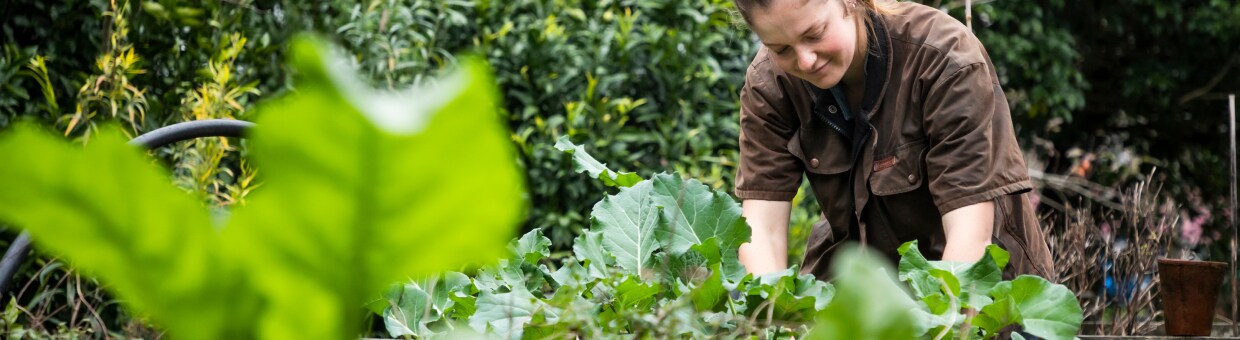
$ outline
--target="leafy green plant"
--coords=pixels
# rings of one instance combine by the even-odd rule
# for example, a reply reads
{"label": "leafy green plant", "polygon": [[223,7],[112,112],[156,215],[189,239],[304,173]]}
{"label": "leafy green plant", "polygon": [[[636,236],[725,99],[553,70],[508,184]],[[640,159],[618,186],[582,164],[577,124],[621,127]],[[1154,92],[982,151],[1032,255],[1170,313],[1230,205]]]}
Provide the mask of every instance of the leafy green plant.
{"label": "leafy green plant", "polygon": [[565,137],[555,147],[571,155],[577,169],[619,190],[596,203],[591,213],[591,227],[575,240],[571,254],[552,254],[550,241],[539,228],[509,243],[509,257],[479,270],[470,278],[458,272],[393,288],[387,297],[389,305],[381,311],[391,335],[427,337],[458,328],[454,324],[467,324],[470,330],[510,338],[587,338],[621,334],[643,337],[655,337],[790,334],[799,333],[830,300],[834,289],[809,275],[795,275],[792,270],[763,276],[746,275],[735,250],[749,239],[749,229],[740,216],[740,206],[726,193],[715,191],[699,181],[665,173],[643,179],[632,173],[612,171]]}
{"label": "leafy green plant", "polygon": [[1062,285],[1051,283],[1043,278],[1029,275],[1021,275],[1011,281],[1002,281],[1002,271],[1009,259],[1008,253],[995,245],[989,245],[982,259],[974,263],[961,263],[945,261],[927,261],[918,250],[916,240],[900,246],[899,252],[902,256],[899,265],[899,279],[908,284],[914,297],[924,309],[920,311],[921,326],[929,327],[925,335],[937,338],[993,338],[1009,326],[1022,325],[1024,332],[1046,339],[1071,339],[1078,333],[1082,319],[1082,311],[1073,293]]}
{"label": "leafy green plant", "polygon": [[[837,296],[826,309],[820,313],[810,338],[831,339],[901,339],[922,338],[945,339],[992,339],[1002,334],[1016,330],[1045,339],[1073,339],[1079,330],[1082,319],[1082,311],[1073,294],[1065,286],[1051,283],[1041,277],[1022,275],[1011,281],[1002,281],[1001,272],[1008,262],[1008,253],[994,245],[989,246],[982,259],[974,263],[962,263],[926,260],[918,250],[916,240],[902,245],[898,273],[891,266],[872,252],[866,252],[855,246],[843,248],[831,268]],[[1022,339],[1021,333],[1009,333],[1013,339]]]}
{"label": "leafy green plant", "polygon": [[23,101],[30,100],[30,95],[23,86],[23,67],[30,51],[24,51],[14,44],[6,43],[0,46],[0,128],[7,126],[12,117],[17,115],[23,107]]}
{"label": "leafy green plant", "polygon": [[129,41],[129,19],[130,9],[128,0],[119,4],[114,0],[110,0],[110,10],[103,14],[111,19],[106,27],[110,35],[104,52],[96,61],[96,74],[87,78],[77,94],[77,104],[74,113],[62,115],[58,121],[64,125],[64,135],[68,136],[77,132],[82,134],[83,139],[88,140],[97,129],[94,117],[101,113],[111,117],[120,119],[128,124],[131,132],[136,134],[142,131],[146,116],[147,101],[144,90],[137,87],[131,81],[131,77],[145,73],[140,67],[140,58],[135,53],[135,48]]}
{"label": "leafy green plant", "polygon": [[0,219],[28,229],[41,247],[63,254],[76,266],[106,280],[125,304],[181,338],[355,338],[361,325],[352,311],[392,282],[490,260],[502,253],[504,242],[521,219],[523,183],[506,130],[497,116],[494,83],[482,61],[466,60],[438,86],[409,93],[372,93],[355,81],[349,69],[318,40],[301,39],[291,47],[291,63],[299,76],[295,94],[260,106],[250,154],[266,176],[263,190],[256,191],[250,205],[236,208],[231,216],[212,218],[199,201],[172,186],[166,175],[114,130],[107,130],[81,150],[24,125],[0,138],[0,163],[21,165],[0,168]]}
{"label": "leafy green plant", "polygon": [[59,116],[60,109],[57,102],[54,89],[51,82],[51,79],[48,74],[47,65],[47,59],[43,56],[36,56],[32,57],[22,73],[35,79],[39,86],[39,90],[44,95],[45,104],[40,105],[53,117]]}
{"label": "leafy green plant", "polygon": [[[256,186],[254,169],[244,160],[239,158],[241,146],[222,137],[196,139],[175,145],[170,152],[176,168],[174,174],[182,187],[205,194],[209,203],[220,206],[242,202],[251,189]],[[248,40],[239,33],[235,33],[220,42],[223,47],[203,71],[205,80],[199,87],[182,100],[182,120],[187,121],[210,119],[236,119],[245,112],[241,102],[248,95],[256,96],[260,94],[256,87],[257,81],[239,85],[233,74],[235,61]],[[231,165],[222,169],[220,164]]]}
{"label": "leafy green plant", "polygon": [[697,181],[665,173],[644,180],[632,173],[613,171],[564,137],[555,147],[571,156],[576,170],[619,190],[596,203],[591,213],[591,227],[575,240],[572,255],[551,253],[551,241],[536,229],[509,243],[509,256],[470,275],[456,272],[391,288],[385,299],[372,304],[373,311],[383,316],[390,335],[425,337],[453,334],[457,327],[507,338],[588,338],[612,335],[661,338],[674,337],[801,336],[830,339],[992,338],[1016,324],[1027,333],[1049,339],[1071,339],[1080,327],[1082,312],[1070,290],[1035,276],[1022,276],[1012,281],[1001,281],[1001,271],[1008,261],[1008,253],[993,245],[978,263],[928,261],[918,252],[915,240],[902,246],[898,279],[893,266],[854,247],[842,251],[832,269],[835,286],[791,270],[757,276],[746,274],[736,257],[740,244],[748,241],[749,229],[740,216],[740,207],[732,198]]}

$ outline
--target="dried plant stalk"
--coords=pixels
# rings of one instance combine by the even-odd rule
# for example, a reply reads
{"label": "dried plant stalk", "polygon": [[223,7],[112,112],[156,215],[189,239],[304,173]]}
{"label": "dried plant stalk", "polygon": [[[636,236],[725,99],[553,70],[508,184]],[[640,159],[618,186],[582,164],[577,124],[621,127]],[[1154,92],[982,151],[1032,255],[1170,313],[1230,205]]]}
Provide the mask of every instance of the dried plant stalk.
{"label": "dried plant stalk", "polygon": [[[1078,202],[1082,209],[1066,203],[1062,212],[1062,228],[1057,228],[1053,220],[1043,224],[1045,229],[1044,233],[1048,238],[1048,244],[1052,253],[1059,281],[1075,293],[1081,306],[1085,320],[1096,320],[1104,309],[1103,300],[1095,292],[1101,285],[1102,271],[1099,262],[1102,250],[1100,230],[1092,213],[1092,209],[1084,203]],[[1103,330],[1099,328],[1093,331],[1101,334]]]}
{"label": "dried plant stalk", "polygon": [[[1171,252],[1175,228],[1181,220],[1177,205],[1161,193],[1161,187],[1153,182],[1153,171],[1143,180],[1120,193],[1119,204],[1095,205],[1095,201],[1078,198],[1077,204],[1064,203],[1044,226],[1060,282],[1075,292],[1087,321],[1096,321],[1096,328],[1082,329],[1093,334],[1116,335],[1135,335],[1148,334],[1159,326],[1155,323],[1161,314],[1157,304],[1158,293],[1157,259],[1161,257],[1179,257]],[[1103,279],[1110,277],[1115,298],[1108,297]]]}

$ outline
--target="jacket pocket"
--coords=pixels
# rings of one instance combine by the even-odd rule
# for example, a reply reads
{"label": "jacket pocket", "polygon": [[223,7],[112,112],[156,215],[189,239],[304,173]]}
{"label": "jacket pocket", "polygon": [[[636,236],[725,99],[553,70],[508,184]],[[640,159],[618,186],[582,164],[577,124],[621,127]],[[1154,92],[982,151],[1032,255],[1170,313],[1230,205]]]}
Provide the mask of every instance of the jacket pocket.
{"label": "jacket pocket", "polygon": [[850,151],[849,146],[842,136],[831,130],[811,130],[799,129],[789,140],[787,145],[788,151],[802,162],[806,171],[814,174],[831,175],[845,172],[851,169]]}
{"label": "jacket pocket", "polygon": [[884,196],[905,193],[920,187],[924,181],[923,160],[927,145],[926,140],[919,140],[899,146],[893,153],[875,156],[869,183],[871,190],[875,195]]}

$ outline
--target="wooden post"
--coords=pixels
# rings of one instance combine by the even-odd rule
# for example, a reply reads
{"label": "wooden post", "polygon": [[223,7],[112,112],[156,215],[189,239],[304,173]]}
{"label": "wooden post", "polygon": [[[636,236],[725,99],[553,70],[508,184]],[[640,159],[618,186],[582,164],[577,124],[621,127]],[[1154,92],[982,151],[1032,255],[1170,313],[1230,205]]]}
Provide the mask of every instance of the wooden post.
{"label": "wooden post", "polygon": [[1231,294],[1232,310],[1231,317],[1233,329],[1233,334],[1240,333],[1240,326],[1237,322],[1238,309],[1237,290],[1237,238],[1240,238],[1240,228],[1237,228],[1236,220],[1237,216],[1237,155],[1235,105],[1235,95],[1233,94],[1228,96],[1229,104],[1229,143],[1230,147],[1229,196],[1229,209],[1230,221],[1233,232],[1233,237],[1231,241],[1231,271],[1228,276],[1231,281]]}
{"label": "wooden post", "polygon": [[966,25],[971,33],[972,32],[973,32],[972,24],[971,1],[972,0],[965,0],[965,8],[966,14],[965,12]]}

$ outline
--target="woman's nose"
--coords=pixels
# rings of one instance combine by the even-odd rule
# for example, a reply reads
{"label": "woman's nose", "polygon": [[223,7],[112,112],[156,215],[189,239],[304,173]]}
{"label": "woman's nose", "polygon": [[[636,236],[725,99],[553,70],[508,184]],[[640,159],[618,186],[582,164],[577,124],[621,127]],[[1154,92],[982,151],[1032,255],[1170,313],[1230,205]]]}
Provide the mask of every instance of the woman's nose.
{"label": "woman's nose", "polygon": [[798,67],[801,71],[806,72],[813,70],[816,62],[817,57],[815,53],[810,49],[805,47],[801,47],[796,49],[797,55],[797,61]]}

